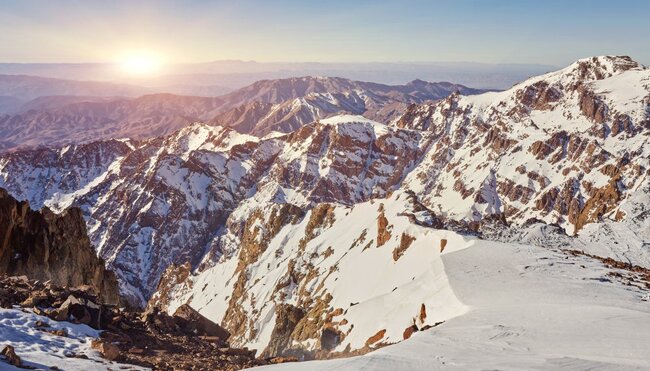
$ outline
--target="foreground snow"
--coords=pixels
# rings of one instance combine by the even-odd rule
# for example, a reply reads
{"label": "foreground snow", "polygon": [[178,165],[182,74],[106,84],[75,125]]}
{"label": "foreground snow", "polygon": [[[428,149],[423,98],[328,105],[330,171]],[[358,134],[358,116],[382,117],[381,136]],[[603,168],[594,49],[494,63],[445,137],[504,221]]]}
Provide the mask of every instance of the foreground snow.
{"label": "foreground snow", "polygon": [[459,299],[471,309],[465,314],[451,319],[436,328],[416,334],[408,340],[359,357],[262,367],[271,370],[416,370],[447,369],[561,369],[573,370],[596,369],[639,369],[650,367],[650,307],[648,303],[648,293],[612,280],[607,276],[608,270],[597,261],[582,257],[570,257],[559,251],[527,246],[478,241],[474,246],[442,256],[451,287]]}
{"label": "foreground snow", "polygon": [[[63,370],[141,370],[137,367],[110,362],[102,358],[97,351],[91,349],[90,344],[92,339],[99,336],[99,332],[85,325],[78,325],[67,322],[59,322],[18,309],[0,309],[0,351],[7,345],[13,346],[17,355],[22,358],[23,364],[34,367],[39,370],[49,370],[53,365]],[[57,330],[64,329],[67,333],[68,337],[55,336],[36,328],[36,321],[42,321],[49,325],[48,330]],[[0,360],[0,370],[21,370],[4,362]],[[71,357],[74,355],[88,357],[88,359]]]}

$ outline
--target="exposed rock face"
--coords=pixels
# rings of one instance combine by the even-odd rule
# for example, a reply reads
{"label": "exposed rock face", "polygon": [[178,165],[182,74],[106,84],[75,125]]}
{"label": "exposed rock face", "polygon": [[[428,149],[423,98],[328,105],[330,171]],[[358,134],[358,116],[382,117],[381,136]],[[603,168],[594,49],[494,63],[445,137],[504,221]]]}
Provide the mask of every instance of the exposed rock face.
{"label": "exposed rock face", "polygon": [[365,345],[368,347],[377,344],[381,340],[384,338],[386,331],[387,330],[383,329],[381,330],[380,330],[374,335],[368,338]]}
{"label": "exposed rock face", "polygon": [[271,336],[271,341],[262,354],[263,357],[270,357],[294,355],[289,351],[291,339],[291,335],[299,322],[304,318],[305,314],[303,310],[289,304],[281,304],[276,309],[275,313],[276,317],[272,335]]}
{"label": "exposed rock face", "polygon": [[173,291],[175,287],[186,282],[191,272],[191,264],[187,262],[181,265],[171,264],[165,271],[160,280],[155,293],[148,303],[148,309],[150,309],[152,305],[154,305],[164,311],[167,311],[169,303],[173,299]]}
{"label": "exposed rock face", "polygon": [[378,232],[377,241],[377,247],[382,247],[389,239],[390,241],[391,235],[390,230],[391,228],[383,210],[383,208],[380,208],[380,213],[377,219],[377,228]]}
{"label": "exposed rock face", "polygon": [[403,255],[410,246],[411,244],[415,239],[415,237],[411,236],[410,235],[406,233],[402,233],[400,240],[399,246],[394,249],[393,252],[393,259],[396,261]]}
{"label": "exposed rock face", "polygon": [[50,280],[56,284],[70,286],[89,285],[95,288],[106,302],[118,303],[120,299],[115,275],[106,269],[104,261],[96,256],[86,232],[86,227],[80,210],[76,208],[69,209],[58,215],[45,208],[39,212],[31,210],[27,202],[18,202],[3,189],[0,189],[0,259],[0,274],[15,275],[25,275],[32,278],[46,281]]}
{"label": "exposed rock face", "polygon": [[[404,313],[384,312],[381,308],[404,300],[400,285],[412,283],[419,287],[418,277],[437,287],[436,273],[428,272],[433,266],[429,259],[437,258],[442,239],[424,233],[435,233],[429,226],[442,223],[411,194],[398,192],[380,203],[373,200],[353,207],[324,203],[315,205],[304,216],[286,224],[271,236],[264,233],[274,230],[271,217],[283,204],[271,204],[261,213],[256,210],[250,214],[254,219],[244,231],[252,236],[234,239],[232,243],[264,244],[260,254],[241,254],[247,246],[241,246],[239,256],[223,255],[220,261],[190,275],[187,281],[174,290],[175,299],[169,306],[170,312],[180,303],[187,303],[196,308],[206,307],[214,318],[223,318],[222,325],[232,333],[231,343],[264,350],[264,356],[291,356],[300,359],[319,359],[360,354],[403,339],[404,328],[416,321],[422,327],[440,322],[445,312],[436,310],[432,300],[410,298]],[[400,323],[385,330],[381,337],[366,344],[380,330],[367,312],[380,312],[392,318],[385,323]],[[377,217],[381,214],[391,223],[391,233],[381,248],[374,243],[382,233],[377,226]],[[364,266],[365,257],[374,260],[381,269]],[[422,290],[425,295],[446,290]],[[225,281],[213,277],[228,277]]]}
{"label": "exposed rock face", "polygon": [[576,230],[580,230],[585,224],[599,221],[602,216],[616,208],[620,199],[619,183],[619,178],[617,177],[611,179],[608,185],[593,191],[593,196],[587,200],[575,219],[576,226]]}

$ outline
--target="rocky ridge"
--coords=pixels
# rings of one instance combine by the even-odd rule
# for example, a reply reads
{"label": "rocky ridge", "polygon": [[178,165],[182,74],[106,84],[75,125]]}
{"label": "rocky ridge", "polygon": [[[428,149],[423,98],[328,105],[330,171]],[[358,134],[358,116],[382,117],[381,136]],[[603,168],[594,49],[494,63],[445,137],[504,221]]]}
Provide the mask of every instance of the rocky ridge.
{"label": "rocky ridge", "polygon": [[263,136],[276,132],[288,133],[296,130],[306,124],[337,114],[343,113],[361,115],[378,122],[387,123],[399,117],[409,104],[433,101],[444,98],[453,93],[468,94],[478,94],[485,91],[478,89],[472,89],[461,85],[441,82],[433,83],[417,80],[404,85],[392,86],[380,84],[354,81],[340,78],[304,77],[287,79],[261,81],[224,97],[234,108],[225,110],[211,121],[216,124],[231,127],[240,132]]}

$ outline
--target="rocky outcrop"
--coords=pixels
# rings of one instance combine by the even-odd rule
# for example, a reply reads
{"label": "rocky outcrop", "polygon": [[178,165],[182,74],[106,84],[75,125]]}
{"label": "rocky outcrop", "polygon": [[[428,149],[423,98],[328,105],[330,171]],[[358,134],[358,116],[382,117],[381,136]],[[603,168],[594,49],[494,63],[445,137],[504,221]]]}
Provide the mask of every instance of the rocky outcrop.
{"label": "rocky outcrop", "polygon": [[377,227],[378,231],[377,236],[377,247],[380,247],[390,240],[391,236],[390,230],[392,226],[389,224],[388,220],[385,215],[382,204],[379,215],[377,219]]}
{"label": "rocky outcrop", "polygon": [[274,206],[271,210],[258,209],[251,213],[245,224],[240,240],[242,244],[238,257],[237,274],[236,280],[222,324],[238,339],[255,337],[255,330],[250,325],[249,315],[242,306],[242,302],[249,296],[245,288],[248,278],[248,272],[249,266],[258,260],[260,256],[266,249],[270,241],[280,230],[284,226],[289,223],[297,223],[304,215],[302,209],[290,204],[283,204]]}
{"label": "rocky outcrop", "polygon": [[168,267],[161,278],[156,290],[156,292],[152,298],[148,303],[147,307],[157,306],[162,310],[167,310],[170,301],[173,300],[174,290],[175,287],[186,282],[191,272],[191,264],[188,262],[180,265],[173,264]]}
{"label": "rocky outcrop", "polygon": [[275,314],[276,315],[275,324],[271,337],[271,341],[262,353],[262,356],[267,357],[285,356],[289,355],[295,357],[295,353],[289,351],[291,340],[291,335],[299,322],[305,317],[305,311],[290,304],[281,304],[276,307]]}
{"label": "rocky outcrop", "polygon": [[592,197],[587,200],[582,208],[575,218],[576,231],[579,231],[585,224],[599,221],[605,214],[615,209],[617,206],[620,199],[619,183],[620,177],[617,176],[611,179],[605,187],[594,190]]}
{"label": "rocky outcrop", "polygon": [[80,209],[71,208],[58,215],[45,208],[38,212],[31,210],[27,202],[19,202],[9,195],[4,189],[0,189],[0,274],[15,275],[24,275],[34,279],[52,282],[59,285],[72,286],[88,285],[94,288],[103,300],[110,303],[118,303],[120,299],[116,276],[105,268],[104,261],[96,256],[86,232],[86,226]]}
{"label": "rocky outcrop", "polygon": [[179,327],[198,335],[216,337],[225,342],[230,337],[230,333],[225,329],[219,325],[209,320],[198,312],[186,304],[176,309],[173,315],[174,318]]}
{"label": "rocky outcrop", "polygon": [[3,356],[5,361],[9,364],[16,367],[21,368],[22,368],[22,362],[21,358],[17,355],[16,355],[14,347],[10,345],[6,345],[0,353],[0,356]]}
{"label": "rocky outcrop", "polygon": [[393,252],[393,260],[396,261],[403,255],[410,246],[411,244],[416,238],[406,233],[402,233],[399,246],[394,249]]}

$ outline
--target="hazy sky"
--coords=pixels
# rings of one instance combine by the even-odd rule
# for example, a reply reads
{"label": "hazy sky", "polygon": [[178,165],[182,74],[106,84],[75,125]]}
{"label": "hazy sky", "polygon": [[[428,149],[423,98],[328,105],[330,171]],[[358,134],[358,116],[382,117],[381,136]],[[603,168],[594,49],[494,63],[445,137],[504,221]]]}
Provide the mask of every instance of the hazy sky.
{"label": "hazy sky", "polygon": [[438,61],[513,62],[563,65],[581,57],[606,54],[626,54],[645,64],[650,64],[650,1],[644,0],[530,0],[445,0],[435,1],[327,0],[307,1],[272,0],[202,1],[146,1],[0,0],[0,62],[92,62],[115,61],[129,53],[152,53],[169,62],[200,62],[225,59],[268,61],[368,62],[373,61]]}

